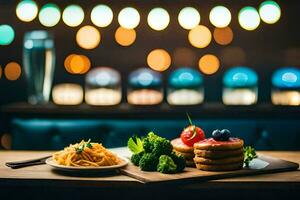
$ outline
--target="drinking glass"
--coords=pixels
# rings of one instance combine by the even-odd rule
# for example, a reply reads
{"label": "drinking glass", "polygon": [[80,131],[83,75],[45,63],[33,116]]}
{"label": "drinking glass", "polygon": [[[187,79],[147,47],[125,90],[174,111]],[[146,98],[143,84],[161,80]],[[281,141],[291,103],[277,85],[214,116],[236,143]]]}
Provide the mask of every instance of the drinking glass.
{"label": "drinking glass", "polygon": [[55,52],[53,36],[46,31],[32,31],[26,33],[24,37],[23,60],[23,64],[26,78],[27,82],[28,94],[28,102],[32,104],[39,104],[48,103],[50,95],[54,72],[55,64]]}

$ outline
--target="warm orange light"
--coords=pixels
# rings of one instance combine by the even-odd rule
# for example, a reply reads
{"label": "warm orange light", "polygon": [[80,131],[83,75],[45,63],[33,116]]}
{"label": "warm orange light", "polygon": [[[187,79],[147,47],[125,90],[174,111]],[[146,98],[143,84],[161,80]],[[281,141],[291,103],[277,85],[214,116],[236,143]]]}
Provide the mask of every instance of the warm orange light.
{"label": "warm orange light", "polygon": [[157,71],[164,71],[168,69],[170,67],[171,63],[171,58],[168,52],[162,49],[155,49],[148,54],[147,58],[147,62],[150,68]]}
{"label": "warm orange light", "polygon": [[220,66],[220,64],[219,60],[216,56],[211,54],[206,54],[208,55],[205,55],[200,59],[198,64],[199,66],[199,68],[202,73],[210,75],[216,73],[218,70]]}
{"label": "warm orange light", "polygon": [[7,79],[12,81],[16,80],[20,77],[21,73],[21,68],[19,64],[15,62],[11,62],[7,64],[4,70],[4,73]]}
{"label": "warm orange light", "polygon": [[95,27],[87,25],[87,26],[80,28],[76,35],[76,39],[77,43],[81,48],[88,49],[93,49],[97,47],[99,45],[100,41],[101,38],[100,33]]}
{"label": "warm orange light", "polygon": [[212,38],[212,35],[209,29],[206,27],[202,25],[199,25],[192,29],[191,29],[188,35],[188,39],[192,46],[196,47],[197,48],[203,48],[207,47],[210,43]]}
{"label": "warm orange light", "polygon": [[11,135],[6,133],[2,135],[1,140],[1,146],[5,149],[11,149],[11,143],[12,143],[11,139]]}
{"label": "warm orange light", "polygon": [[227,27],[223,28],[215,28],[214,31],[213,36],[216,42],[221,45],[227,45],[231,43],[233,39],[233,32],[231,28],[230,27]]}
{"label": "warm orange light", "polygon": [[67,56],[64,62],[64,64],[66,71],[72,74],[84,74],[90,69],[91,65],[90,59],[86,56],[82,55],[70,54],[71,55]]}
{"label": "warm orange light", "polygon": [[0,80],[2,76],[2,68],[0,64]]}
{"label": "warm orange light", "polygon": [[174,64],[174,65],[179,67],[186,66],[191,66],[195,65],[196,61],[196,55],[194,51],[192,49],[183,47],[181,48],[177,48],[174,52],[173,56],[172,61]]}
{"label": "warm orange light", "polygon": [[133,29],[126,29],[122,27],[120,27],[116,30],[115,35],[115,39],[119,45],[120,44],[122,46],[129,46],[134,43],[134,42],[136,38],[136,31]]}

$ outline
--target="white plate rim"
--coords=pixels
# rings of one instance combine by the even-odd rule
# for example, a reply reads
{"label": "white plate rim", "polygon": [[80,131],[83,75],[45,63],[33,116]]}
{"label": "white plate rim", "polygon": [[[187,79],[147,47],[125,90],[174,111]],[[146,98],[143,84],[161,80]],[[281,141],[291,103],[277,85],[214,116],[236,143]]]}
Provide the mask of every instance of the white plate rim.
{"label": "white plate rim", "polygon": [[125,157],[118,155],[118,158],[122,160],[121,164],[108,166],[92,167],[80,167],[70,166],[60,165],[55,162],[52,157],[49,158],[45,161],[47,165],[48,165],[54,168],[62,170],[73,171],[102,171],[113,170],[121,168],[127,166],[129,162],[129,160]]}

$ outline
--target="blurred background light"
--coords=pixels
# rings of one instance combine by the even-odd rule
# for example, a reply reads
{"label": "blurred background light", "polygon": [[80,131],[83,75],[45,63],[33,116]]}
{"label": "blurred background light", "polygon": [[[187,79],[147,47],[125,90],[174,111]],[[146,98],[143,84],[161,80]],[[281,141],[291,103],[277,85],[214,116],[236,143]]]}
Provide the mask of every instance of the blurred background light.
{"label": "blurred background light", "polygon": [[140,19],[140,15],[138,11],[134,8],[130,7],[125,7],[127,8],[123,8],[118,15],[118,21],[120,25],[121,26],[128,29],[133,29],[139,25]]}
{"label": "blurred background light", "polygon": [[84,74],[90,70],[91,64],[90,60],[87,56],[74,54],[69,54],[71,55],[67,56],[64,62],[64,64],[66,71],[72,74]]}
{"label": "blurred background light", "polygon": [[38,12],[38,8],[36,3],[34,1],[30,0],[22,0],[24,1],[20,1],[16,8],[16,14],[18,18],[22,21],[27,22],[29,22],[33,20],[37,17]]}
{"label": "blurred background light", "polygon": [[238,18],[238,19],[240,26],[246,30],[250,31],[254,30],[259,26],[260,22],[260,17],[256,8],[249,6],[243,8],[239,11]]}
{"label": "blurred background light", "polygon": [[87,25],[79,29],[76,35],[76,39],[77,43],[81,48],[88,49],[93,49],[97,47],[99,45],[100,41],[101,38],[100,33],[95,27]]}
{"label": "blurred background light", "polygon": [[221,45],[227,45],[231,43],[233,39],[233,32],[231,28],[230,27],[218,28],[216,27],[214,30],[213,35],[214,39],[216,42],[217,43]]}
{"label": "blurred background light", "polygon": [[186,7],[180,10],[178,17],[178,21],[181,27],[183,27],[185,29],[189,30],[195,28],[198,24],[199,26],[200,20],[201,18],[199,13],[195,8],[191,7]]}
{"label": "blurred background light", "polygon": [[121,80],[121,76],[119,72],[110,67],[96,67],[91,70],[86,76],[85,81],[85,100],[87,104],[97,106],[108,106],[115,105],[120,103],[122,98]]}
{"label": "blurred background light", "polygon": [[4,73],[7,79],[11,81],[15,81],[15,80],[19,79],[19,78],[21,74],[21,67],[18,63],[14,62],[9,62],[11,63],[8,63],[4,69]]}
{"label": "blurred background light", "polygon": [[160,31],[166,28],[168,25],[170,21],[170,17],[168,12],[165,9],[161,8],[153,8],[149,13],[147,19],[148,23],[151,28],[155,30]]}
{"label": "blurred background light", "polygon": [[8,45],[12,43],[15,37],[15,33],[13,28],[9,25],[3,24],[5,25],[0,25],[0,45]]}
{"label": "blurred background light", "polygon": [[47,27],[52,27],[56,25],[59,22],[61,15],[59,7],[55,4],[51,3],[47,3],[49,4],[45,4],[40,10],[39,15],[39,20],[41,24]]}
{"label": "blurred background light", "polygon": [[70,5],[66,7],[63,12],[62,18],[65,24],[71,27],[75,27],[80,25],[83,22],[84,18],[84,12],[82,8],[78,5]]}
{"label": "blurred background light", "polygon": [[232,66],[236,66],[243,65],[246,63],[246,54],[245,50],[240,47],[235,47],[229,46],[231,47],[227,47],[221,50],[220,57],[221,60],[224,65]]}
{"label": "blurred background light", "polygon": [[259,14],[261,18],[265,23],[272,24],[276,23],[280,18],[281,16],[281,10],[279,5],[274,1],[266,1],[262,3],[261,4],[259,8]]}
{"label": "blurred background light", "polygon": [[192,46],[196,47],[197,48],[204,48],[208,46],[210,44],[212,37],[210,30],[205,26],[201,25],[199,25],[189,31],[188,38],[188,39]]}
{"label": "blurred background light", "polygon": [[231,13],[228,8],[227,8],[223,6],[216,6],[210,11],[209,18],[211,23],[216,27],[222,28],[228,26],[231,21]]}
{"label": "blurred background light", "polygon": [[138,105],[153,105],[161,103],[163,99],[162,77],[161,73],[156,72],[148,68],[140,68],[130,73],[128,79],[128,83],[127,100],[129,104]]}
{"label": "blurred background light", "polygon": [[204,99],[203,78],[203,76],[197,70],[190,68],[184,67],[176,70],[171,73],[169,77],[168,84],[169,82],[167,93],[167,100],[169,104],[174,105],[194,105],[202,103]]}
{"label": "blurred background light", "polygon": [[0,80],[2,76],[3,71],[2,73],[2,66],[0,64]]}
{"label": "blurred background light", "polygon": [[156,71],[164,71],[168,69],[170,67],[171,63],[171,58],[168,52],[162,49],[155,49],[150,52],[147,57],[147,62],[150,68],[151,68]]}
{"label": "blurred background light", "polygon": [[184,47],[179,47],[181,48],[176,48],[173,54],[172,59],[172,63],[175,64],[173,65],[178,67],[183,66],[194,66],[196,62],[196,54],[192,49]]}
{"label": "blurred background light", "polygon": [[237,66],[230,69],[225,72],[223,79],[223,92],[222,99],[224,104],[229,105],[249,105],[254,104],[257,102],[258,90],[257,83],[258,85],[258,76],[256,72],[250,68],[248,67]]}
{"label": "blurred background light", "polygon": [[122,27],[120,27],[116,30],[115,34],[115,38],[116,42],[122,46],[129,46],[134,43],[134,42],[136,39],[136,31],[133,29],[126,29]]}
{"label": "blurred background light", "polygon": [[4,133],[3,135],[2,133],[1,142],[1,146],[5,149],[11,149],[12,139],[10,134],[6,133]]}
{"label": "blurred background light", "polygon": [[53,87],[52,92],[52,98],[54,103],[58,105],[78,105],[82,103],[83,101],[83,90],[81,86],[77,84],[65,83],[61,84],[58,84]]}
{"label": "blurred background light", "polygon": [[217,72],[220,66],[220,62],[218,58],[215,55],[209,54],[202,56],[199,61],[198,65],[201,72],[205,74],[209,75],[213,74]]}
{"label": "blurred background light", "polygon": [[94,7],[91,13],[91,20],[93,24],[99,27],[107,27],[112,22],[113,18],[113,12],[110,7],[106,6],[108,5],[101,4]]}

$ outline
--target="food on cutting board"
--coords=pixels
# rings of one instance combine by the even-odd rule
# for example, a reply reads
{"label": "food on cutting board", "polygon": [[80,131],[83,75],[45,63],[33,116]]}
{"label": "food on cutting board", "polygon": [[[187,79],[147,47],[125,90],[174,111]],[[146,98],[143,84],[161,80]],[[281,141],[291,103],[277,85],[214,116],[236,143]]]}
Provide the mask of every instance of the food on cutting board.
{"label": "food on cutting board", "polygon": [[195,156],[194,161],[198,169],[209,171],[218,171],[237,170],[243,168],[244,159],[244,155],[243,150],[244,142],[242,139],[231,137],[231,133],[228,129],[218,130],[218,129],[213,131],[212,138],[206,139],[194,144],[194,150]]}
{"label": "food on cutting board", "polygon": [[162,173],[171,174],[184,171],[185,166],[185,161],[182,155],[177,155],[174,151],[173,153],[173,148],[169,140],[166,139],[157,135],[150,131],[147,136],[143,138],[136,137],[131,137],[128,141],[128,147],[133,154],[131,157],[131,161],[134,165],[139,166],[142,171],[157,171]]}
{"label": "food on cutting board", "polygon": [[205,134],[204,132],[201,128],[194,125],[189,115],[187,115],[189,123],[189,126],[185,128],[182,132],[180,136],[180,138],[177,138],[171,141],[171,143],[174,149],[174,151],[177,155],[181,155],[185,158],[187,166],[194,167],[195,165],[193,158],[195,157],[194,150],[194,144],[205,139]]}
{"label": "food on cutting board", "polygon": [[64,148],[64,150],[54,153],[52,157],[55,162],[60,165],[78,167],[94,167],[109,166],[121,164],[119,163],[122,162],[118,156],[108,150],[99,143],[92,143],[89,139],[87,142],[83,140],[80,143],[72,144],[69,146]]}

